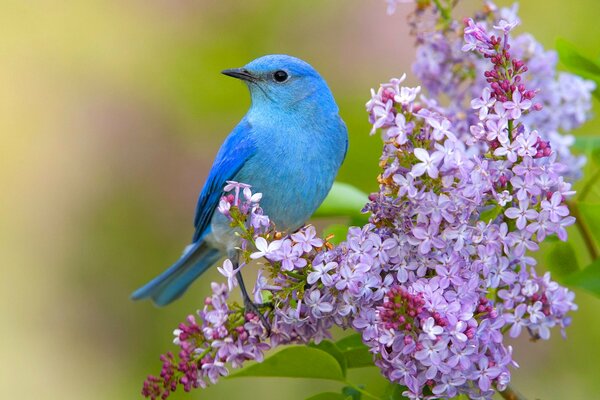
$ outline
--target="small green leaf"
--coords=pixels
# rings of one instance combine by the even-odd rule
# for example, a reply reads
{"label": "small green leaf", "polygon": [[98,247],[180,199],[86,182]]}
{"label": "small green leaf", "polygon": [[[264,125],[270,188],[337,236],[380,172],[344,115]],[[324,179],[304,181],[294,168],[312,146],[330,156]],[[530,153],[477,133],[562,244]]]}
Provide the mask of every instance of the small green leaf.
{"label": "small green leaf", "polygon": [[369,352],[368,348],[362,341],[360,334],[353,334],[342,339],[336,342],[337,348],[341,350],[345,357],[347,362],[347,368],[355,368],[370,367],[374,366],[373,358],[373,354]]}
{"label": "small green leaf", "polygon": [[597,148],[600,148],[600,137],[596,136],[588,135],[590,136],[577,136],[573,145],[573,147],[579,150],[586,151]]}
{"label": "small green leaf", "polygon": [[402,400],[406,399],[402,394],[403,392],[407,390],[408,389],[404,386],[398,384],[390,383],[387,387],[383,397],[382,398],[382,399],[387,400]]}
{"label": "small green leaf", "polygon": [[556,43],[556,48],[562,63],[570,69],[574,70],[576,72],[593,77],[598,76],[600,77],[600,66],[594,61],[584,56],[576,49],[574,45],[563,39],[559,38]]}
{"label": "small green leaf", "polygon": [[365,220],[366,216],[361,211],[368,201],[368,195],[353,186],[346,183],[334,182],[332,188],[324,201],[315,213],[313,217],[361,217]]}
{"label": "small green leaf", "polygon": [[565,283],[569,285],[585,289],[597,296],[600,297],[600,259],[598,259],[584,269],[570,275],[565,279]]}
{"label": "small green leaf", "polygon": [[323,236],[325,237],[329,235],[334,235],[330,242],[336,245],[341,242],[346,240],[349,227],[345,225],[341,224],[333,224],[326,227],[323,231]]}
{"label": "small green leaf", "polygon": [[308,346],[313,347],[326,352],[332,356],[337,360],[340,367],[342,371],[343,376],[346,376],[347,365],[347,361],[344,355],[336,345],[336,344],[330,341],[325,340],[317,344],[312,343]]}
{"label": "small green leaf", "polygon": [[574,143],[573,147],[588,155],[596,164],[600,164],[600,137],[594,136],[577,136]]}
{"label": "small green leaf", "polygon": [[357,349],[351,350],[344,352],[347,362],[347,368],[356,368],[371,367],[375,366],[373,359],[373,354],[368,351],[368,347],[363,349]]}
{"label": "small green leaf", "polygon": [[357,333],[345,337],[341,339],[336,342],[336,346],[342,351],[346,351],[358,348],[366,347],[362,341],[361,334]]}
{"label": "small green leaf", "polygon": [[345,400],[347,396],[343,395],[342,393],[330,392],[323,392],[310,397],[305,400]]}
{"label": "small green leaf", "polygon": [[596,242],[600,242],[600,204],[596,203],[592,203],[578,202],[577,205],[585,223],[591,231],[594,238]]}
{"label": "small green leaf", "polygon": [[[349,386],[346,386],[342,388],[342,392],[345,397],[350,400],[361,400],[361,392],[354,388]],[[358,386],[362,389],[362,385]]]}
{"label": "small green leaf", "polygon": [[556,277],[563,279],[573,273],[577,272],[579,269],[575,252],[570,242],[556,242],[548,253],[546,260],[549,269]]}
{"label": "small green leaf", "polygon": [[487,223],[492,220],[493,220],[500,214],[503,209],[500,205],[496,205],[492,207],[487,209],[486,210],[481,212],[479,220],[484,222]]}
{"label": "small green leaf", "polygon": [[252,364],[231,375],[230,378],[247,377],[275,377],[306,378],[323,379],[344,382],[344,376],[341,368],[337,360],[327,352],[316,348],[305,346],[295,346],[286,348],[269,357],[262,362]]}

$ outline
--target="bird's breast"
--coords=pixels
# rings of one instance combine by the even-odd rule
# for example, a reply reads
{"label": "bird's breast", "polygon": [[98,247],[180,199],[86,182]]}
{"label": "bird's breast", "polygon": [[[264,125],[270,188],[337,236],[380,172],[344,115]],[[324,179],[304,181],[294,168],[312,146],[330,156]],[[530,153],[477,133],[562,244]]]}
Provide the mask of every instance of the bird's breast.
{"label": "bird's breast", "polygon": [[244,166],[235,179],[253,186],[253,192],[261,192],[263,196],[261,203],[264,213],[269,216],[279,230],[291,231],[297,229],[308,220],[325,198],[332,185],[345,153],[345,130],[341,133],[335,124],[329,131],[326,124],[313,129],[309,127],[297,127],[281,124],[264,130],[257,138],[257,152]]}

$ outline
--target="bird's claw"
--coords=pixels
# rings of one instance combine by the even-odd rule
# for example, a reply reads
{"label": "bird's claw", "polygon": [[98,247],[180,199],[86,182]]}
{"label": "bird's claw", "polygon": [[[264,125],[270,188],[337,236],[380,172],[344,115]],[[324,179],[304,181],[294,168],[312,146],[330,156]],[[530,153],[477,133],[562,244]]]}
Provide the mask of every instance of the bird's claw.
{"label": "bird's claw", "polygon": [[245,312],[251,312],[259,317],[263,325],[266,330],[267,335],[270,335],[271,331],[271,326],[266,317],[260,312],[259,308],[265,306],[270,306],[270,303],[256,304],[251,301],[244,301]]}

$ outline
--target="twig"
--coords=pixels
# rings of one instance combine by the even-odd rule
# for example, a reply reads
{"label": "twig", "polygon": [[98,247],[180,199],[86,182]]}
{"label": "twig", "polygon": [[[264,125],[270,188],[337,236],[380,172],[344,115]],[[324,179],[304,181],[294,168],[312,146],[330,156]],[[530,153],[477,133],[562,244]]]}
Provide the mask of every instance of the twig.
{"label": "twig", "polygon": [[514,389],[509,385],[504,391],[499,391],[499,393],[502,397],[503,399],[508,400],[526,400],[526,398]]}
{"label": "twig", "polygon": [[451,18],[447,8],[441,5],[441,2],[438,0],[433,0],[442,17],[446,23],[450,22]]}
{"label": "twig", "polygon": [[600,168],[595,171],[595,172],[592,176],[592,177],[588,179],[586,183],[579,192],[577,198],[579,201],[583,201],[587,196],[591,190],[593,186],[600,177]]}
{"label": "twig", "polygon": [[593,261],[599,258],[599,254],[594,241],[592,234],[589,228],[584,221],[579,210],[578,206],[576,202],[573,202],[568,204],[570,211],[572,216],[576,218],[576,225],[583,239],[590,256]]}

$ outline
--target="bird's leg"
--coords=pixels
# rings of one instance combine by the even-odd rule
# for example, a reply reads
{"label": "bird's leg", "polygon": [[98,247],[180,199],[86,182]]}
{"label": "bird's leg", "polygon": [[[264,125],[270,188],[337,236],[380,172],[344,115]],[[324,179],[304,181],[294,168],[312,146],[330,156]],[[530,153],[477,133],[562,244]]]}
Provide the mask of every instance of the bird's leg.
{"label": "bird's leg", "polygon": [[237,271],[236,277],[242,293],[244,301],[244,306],[246,311],[250,311],[259,317],[263,324],[269,335],[271,328],[270,324],[265,317],[259,310],[259,306],[261,306],[264,304],[257,304],[252,301],[249,296],[245,287],[241,271]]}
{"label": "bird's leg", "polygon": [[[243,298],[245,310],[246,312],[250,311],[259,317],[265,328],[268,334],[270,334],[271,326],[263,314],[260,312],[259,307],[265,304],[257,304],[252,301],[248,293],[244,283],[243,278],[241,271],[236,272],[236,278],[241,290]],[[235,256],[229,258],[231,259],[235,271],[238,267],[239,263],[238,258],[238,254],[236,251]]]}

